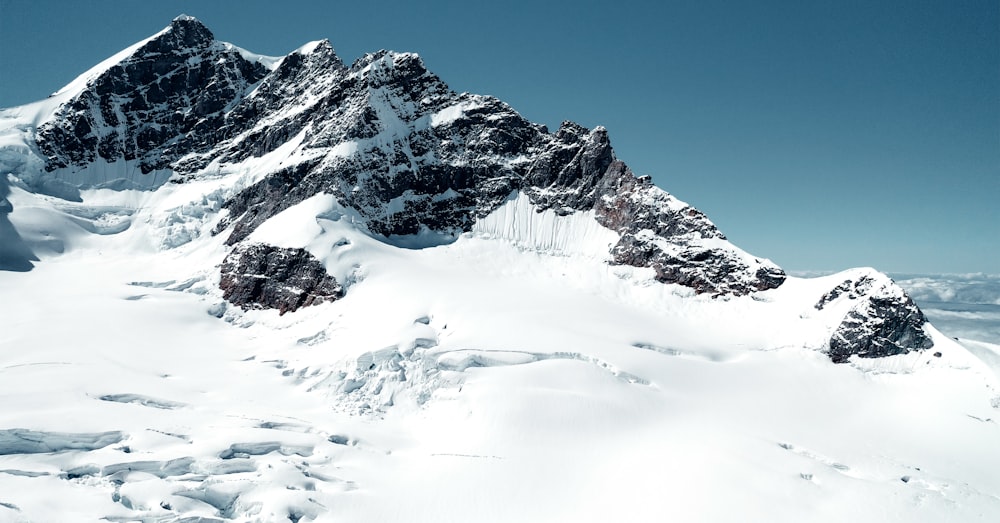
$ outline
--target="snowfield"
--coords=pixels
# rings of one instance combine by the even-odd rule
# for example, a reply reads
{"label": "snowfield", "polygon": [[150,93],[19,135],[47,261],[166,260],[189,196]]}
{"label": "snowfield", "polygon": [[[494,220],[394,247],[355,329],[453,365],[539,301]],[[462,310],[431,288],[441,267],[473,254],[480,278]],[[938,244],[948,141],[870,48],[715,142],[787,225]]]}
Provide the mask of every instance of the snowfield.
{"label": "snowfield", "polygon": [[[817,297],[846,277],[793,278],[780,288],[746,297],[716,299],[652,281],[649,269],[610,266],[592,252],[614,239],[593,234],[592,216],[536,213],[520,195],[450,244],[415,249],[396,247],[369,235],[331,197],[314,197],[279,214],[255,232],[254,240],[308,249],[349,289],[344,299],[282,315],[273,310],[242,310],[226,305],[217,286],[223,239],[209,233],[217,219],[218,194],[233,190],[239,175],[164,186],[156,192],[84,190],[78,204],[11,188],[11,221],[44,259],[30,273],[0,272],[0,399],[0,521],[23,521],[590,521],[668,519],[695,521],[993,521],[1000,512],[997,369],[931,328],[936,346],[930,351],[836,366],[820,350],[839,312],[814,308]],[[128,228],[111,234],[92,234],[95,223],[124,220]],[[173,216],[190,216],[181,243]],[[980,342],[974,350],[998,353],[999,347]]]}

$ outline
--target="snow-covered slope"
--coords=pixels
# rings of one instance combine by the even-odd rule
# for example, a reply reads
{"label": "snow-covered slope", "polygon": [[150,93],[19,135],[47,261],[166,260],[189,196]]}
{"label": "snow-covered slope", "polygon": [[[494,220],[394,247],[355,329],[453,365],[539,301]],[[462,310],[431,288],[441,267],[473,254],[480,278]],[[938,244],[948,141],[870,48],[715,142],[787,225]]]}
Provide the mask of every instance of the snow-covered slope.
{"label": "snow-covered slope", "polygon": [[991,520],[1000,514],[996,415],[1000,394],[990,345],[961,345],[939,334],[893,280],[869,268],[818,278],[796,278],[729,243],[704,214],[633,174],[614,156],[606,131],[567,123],[552,134],[494,98],[452,92],[412,54],[378,52],[345,67],[327,41],[313,42],[280,59],[267,59],[215,40],[197,20],[180,16],[166,30],[118,55],[61,91],[58,107],[26,106],[0,112],[0,290],[0,513],[0,521],[589,521],[667,519],[703,521],[893,521]]}

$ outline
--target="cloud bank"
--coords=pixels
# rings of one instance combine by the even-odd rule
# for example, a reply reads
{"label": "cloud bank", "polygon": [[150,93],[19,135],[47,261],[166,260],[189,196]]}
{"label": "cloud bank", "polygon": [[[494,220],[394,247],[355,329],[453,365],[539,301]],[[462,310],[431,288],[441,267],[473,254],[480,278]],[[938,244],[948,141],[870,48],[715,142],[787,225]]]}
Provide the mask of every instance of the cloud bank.
{"label": "cloud bank", "polygon": [[936,275],[892,274],[895,281],[900,284],[921,308],[934,326],[947,335],[958,338],[976,340],[1000,345],[1000,275],[980,274],[952,274]]}
{"label": "cloud bank", "polygon": [[1000,275],[978,274],[913,275],[909,274],[891,274],[894,280],[904,288],[915,301],[1000,305]]}

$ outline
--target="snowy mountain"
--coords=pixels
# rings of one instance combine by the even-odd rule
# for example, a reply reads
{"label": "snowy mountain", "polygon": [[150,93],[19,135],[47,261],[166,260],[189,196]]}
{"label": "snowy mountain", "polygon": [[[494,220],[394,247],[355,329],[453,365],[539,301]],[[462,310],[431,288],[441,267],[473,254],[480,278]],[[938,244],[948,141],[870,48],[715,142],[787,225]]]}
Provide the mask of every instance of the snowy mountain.
{"label": "snowy mountain", "polygon": [[281,58],[264,57],[220,41],[196,19],[181,15],[165,29],[94,67],[43,102],[0,111],[0,315],[0,398],[0,520],[163,521],[460,521],[734,520],[989,520],[1000,514],[996,411],[1000,406],[995,359],[981,357],[1000,347],[977,343],[975,354],[937,331],[899,285],[871,268],[817,278],[797,278],[731,244],[704,214],[634,174],[615,156],[607,131],[566,122],[553,132],[493,97],[453,92],[413,54],[378,51],[345,66],[327,41],[312,42]]}

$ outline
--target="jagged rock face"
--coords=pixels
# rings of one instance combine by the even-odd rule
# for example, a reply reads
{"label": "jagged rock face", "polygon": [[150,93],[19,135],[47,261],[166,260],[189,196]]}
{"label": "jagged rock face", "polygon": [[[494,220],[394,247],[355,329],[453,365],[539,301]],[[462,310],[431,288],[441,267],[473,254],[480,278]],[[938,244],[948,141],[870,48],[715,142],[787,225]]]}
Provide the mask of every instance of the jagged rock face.
{"label": "jagged rock face", "polygon": [[7,197],[9,193],[9,187],[6,174],[0,174],[0,270],[13,271],[29,271],[33,266],[32,261],[37,261],[37,257],[25,243],[7,216],[12,212],[13,207]]}
{"label": "jagged rock face", "polygon": [[[321,191],[333,194],[346,206],[355,208],[365,218],[369,231],[384,236],[416,234],[424,229],[446,232],[468,231],[475,219],[501,205],[513,189],[520,188],[526,166],[525,152],[540,145],[546,134],[495,98],[452,93],[443,82],[427,70],[417,55],[382,52],[362,57],[346,71],[326,69],[323,94],[306,107],[297,107],[296,115],[310,114],[309,122],[288,122],[293,130],[307,127],[301,146],[305,160],[273,174],[226,203],[232,219],[219,229],[235,224],[228,242],[237,243],[268,217]],[[235,141],[227,145],[226,158],[238,159],[254,146],[250,143]]]}
{"label": "jagged rock face", "polygon": [[601,223],[622,235],[609,257],[612,263],[654,268],[658,281],[683,285],[712,294],[744,294],[781,285],[785,274],[771,263],[746,258],[724,247],[706,246],[702,240],[725,239],[704,215],[635,176],[616,158],[606,131],[566,122],[554,133],[526,120],[509,106],[493,97],[453,92],[413,54],[384,51],[368,54],[346,68],[327,41],[311,43],[283,58],[273,71],[245,58],[234,46],[214,41],[211,32],[195,19],[181,17],[126,59],[103,73],[38,131],[39,148],[48,156],[47,170],[97,161],[136,160],[144,173],[166,167],[183,176],[194,176],[211,164],[237,163],[294,144],[295,158],[226,201],[228,214],[215,231],[228,231],[227,244],[236,245],[270,217],[318,193],[334,194],[342,205],[357,210],[369,232],[382,237],[413,235],[427,230],[452,236],[470,230],[475,221],[502,206],[513,191],[523,191],[540,210],[551,209],[560,214],[596,209]]}
{"label": "jagged rock face", "polygon": [[[749,265],[727,250],[696,247],[696,239],[725,238],[703,214],[685,204],[680,212],[663,207],[666,201],[677,201],[653,186],[648,179],[640,183],[615,156],[604,128],[588,129],[567,121],[554,134],[526,120],[497,98],[453,93],[413,55],[382,52],[365,56],[346,70],[325,55],[333,51],[322,45],[308,55],[324,55],[320,58],[295,59],[303,70],[285,74],[325,79],[323,95],[310,97],[312,104],[298,109],[286,132],[271,124],[266,131],[287,137],[303,131],[303,160],[270,175],[225,202],[230,216],[217,227],[217,233],[232,228],[226,243],[237,244],[271,216],[318,193],[333,193],[343,205],[357,210],[372,233],[386,237],[415,234],[425,230],[454,234],[470,230],[474,221],[503,205],[512,190],[524,191],[540,209],[552,209],[561,214],[620,206],[622,210],[607,213],[602,224],[625,235],[612,254],[612,262],[654,268],[661,282],[685,284],[699,292],[739,294],[776,287],[784,280],[784,273],[774,265],[758,260]],[[235,140],[225,146],[224,158],[235,160],[243,158],[260,142]],[[259,111],[282,102],[281,97],[265,103],[257,92],[250,96]],[[687,250],[669,254],[656,242],[682,242]],[[320,71],[305,72],[311,64],[323,64]],[[271,86],[271,76],[260,87]],[[681,270],[689,262],[697,264]]]}
{"label": "jagged rock face", "polygon": [[336,104],[337,96],[331,96],[331,89],[346,72],[346,68],[334,52],[329,42],[324,40],[289,54],[238,104],[224,118],[225,139],[215,144],[212,149],[192,155],[174,164],[175,171],[182,173],[193,173],[204,167],[214,158],[227,164],[266,154],[292,139],[332,103]]}
{"label": "jagged rock face", "polygon": [[636,178],[622,162],[615,162],[610,165],[600,187],[601,197],[594,203],[598,221],[603,225],[622,234],[621,239],[611,250],[613,263],[654,268],[657,281],[688,286],[700,293],[743,295],[755,291],[779,287],[786,279],[785,272],[771,263],[737,253],[727,244],[720,244],[726,238],[701,211],[679,201],[653,185],[648,177]]}
{"label": "jagged rock face", "polygon": [[46,158],[46,170],[82,165],[102,159],[111,163],[119,159],[136,162],[143,173],[168,167],[170,163],[191,152],[212,147],[225,137],[224,115],[268,72],[262,64],[246,60],[235,47],[214,40],[212,33],[194,18],[182,17],[173,21],[169,28],[143,45],[133,54],[92,80],[88,88],[62,107],[57,117],[38,128],[37,145]]}
{"label": "jagged rock face", "polygon": [[[281,158],[251,184],[228,197],[215,233],[224,235],[232,250],[223,263],[220,285],[229,301],[245,308],[268,307],[284,311],[342,296],[344,289],[306,251],[245,243],[252,232],[269,218],[315,195],[327,193],[361,218],[356,225],[382,240],[430,231],[454,238],[506,203],[515,190],[525,194],[539,211],[551,210],[560,215],[592,210],[598,223],[619,235],[607,255],[607,263],[651,268],[658,282],[681,285],[712,296],[741,295],[779,287],[787,278],[780,268],[734,247],[704,214],[654,186],[648,177],[636,177],[615,155],[606,130],[564,122],[556,132],[530,122],[497,98],[453,92],[413,54],[384,51],[367,54],[347,68],[327,41],[312,42],[275,63],[213,39],[212,33],[194,18],[181,17],[126,58],[85,83],[86,87],[39,127],[35,140],[49,171],[68,167],[70,175],[92,164],[125,160],[145,173],[167,169],[175,181],[217,172],[273,153]],[[838,300],[856,301],[834,334],[829,350],[834,361],[845,361],[849,356],[876,357],[929,347],[922,314],[897,286],[873,278],[847,281],[819,300],[818,310]],[[51,179],[56,197],[77,194],[58,184],[75,180],[62,176]],[[31,252],[17,252],[22,261],[30,260]]]}
{"label": "jagged rock face", "polygon": [[561,214],[567,214],[575,210],[588,210],[594,207],[600,197],[610,187],[601,183],[607,175],[615,176],[617,172],[609,174],[608,169],[616,159],[606,131],[602,126],[591,131],[572,122],[565,122],[528,166],[523,178],[524,189],[534,203],[544,209],[552,209]]}
{"label": "jagged rock face", "polygon": [[[466,150],[436,135],[427,115],[463,96],[450,92],[439,79],[427,71],[416,55],[378,53],[361,58],[346,73],[335,71],[327,78],[325,95],[309,107],[300,108],[298,114],[312,114],[301,148],[308,159],[270,175],[256,186],[247,189],[226,203],[235,226],[228,239],[231,244],[239,241],[270,216],[319,192],[334,193],[345,206],[354,207],[363,216],[370,231],[383,236],[414,234],[425,228],[441,231],[469,229],[475,217],[472,212],[481,193],[488,193],[491,206],[499,205],[510,192],[511,184],[500,183],[498,189],[491,191],[482,179],[497,163],[455,158],[455,165],[448,165],[449,160]],[[227,155],[236,157],[249,148],[240,142],[233,142]],[[513,111],[493,98],[491,102],[516,117]],[[520,125],[537,134],[523,118]]]}
{"label": "jagged rock face", "polygon": [[302,249],[286,249],[258,243],[239,245],[225,259],[221,268],[220,286],[226,300],[245,309],[260,308],[278,309],[281,314],[294,311],[301,307],[332,301],[343,297],[343,287],[328,274],[324,266],[308,252]]}
{"label": "jagged rock face", "polygon": [[908,353],[915,350],[925,350],[933,347],[933,342],[923,329],[926,319],[915,303],[892,282],[883,276],[881,281],[873,276],[863,276],[854,280],[845,281],[823,296],[815,307],[821,311],[834,301],[847,299],[858,302],[846,315],[831,337],[828,354],[835,363],[845,363],[853,355],[865,358],[874,358]]}
{"label": "jagged rock face", "polygon": [[725,239],[701,212],[680,203],[645,180],[640,181],[616,158],[605,130],[566,122],[554,133],[523,118],[508,105],[492,97],[453,92],[413,54],[383,51],[366,55],[346,68],[326,41],[312,43],[286,56],[272,71],[246,58],[233,46],[214,41],[211,32],[193,18],[181,17],[126,59],[103,73],[38,131],[39,148],[48,156],[46,169],[85,165],[96,160],[136,160],[143,173],[166,167],[183,176],[193,176],[211,164],[238,163],[294,144],[294,159],[229,199],[224,206],[228,213],[215,232],[228,231],[227,244],[236,245],[270,217],[320,192],[334,195],[342,205],[357,210],[369,232],[382,237],[413,235],[427,230],[452,236],[470,230],[475,221],[501,206],[513,191],[523,191],[539,209],[551,209],[561,214],[597,209],[602,223],[623,237],[608,256],[613,263],[655,268],[657,280],[715,294],[744,294],[781,285],[785,274],[771,263],[747,258],[727,248],[706,246],[702,240]]}

